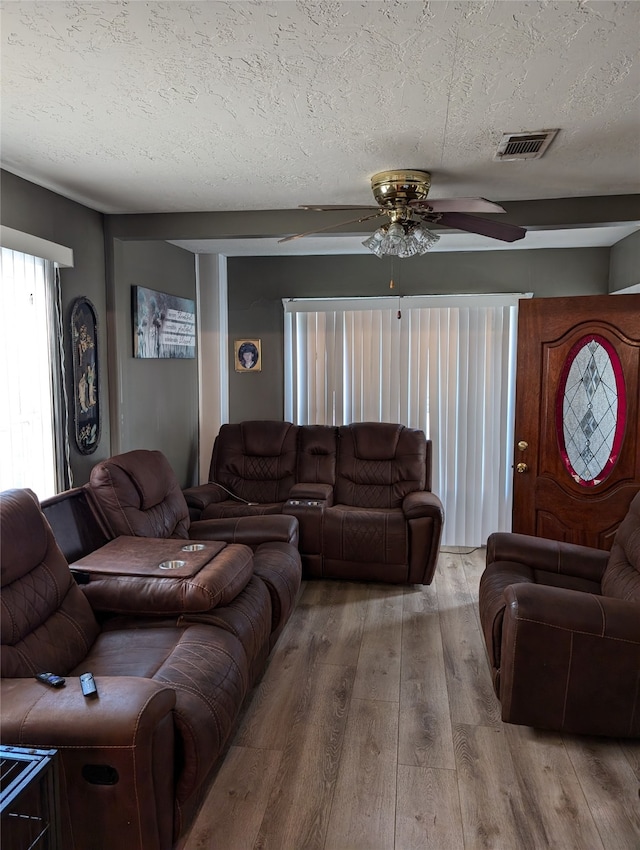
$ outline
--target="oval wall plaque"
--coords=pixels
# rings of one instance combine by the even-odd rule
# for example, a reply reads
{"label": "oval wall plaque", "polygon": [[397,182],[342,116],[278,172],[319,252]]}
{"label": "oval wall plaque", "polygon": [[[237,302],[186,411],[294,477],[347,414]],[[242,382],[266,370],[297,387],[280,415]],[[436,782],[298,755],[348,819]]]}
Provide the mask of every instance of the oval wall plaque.
{"label": "oval wall plaque", "polygon": [[626,420],[626,394],[621,363],[617,353],[609,341],[598,335],[592,334],[578,341],[569,352],[561,374],[556,404],[556,431],[562,459],[569,474],[580,486],[593,487],[601,483],[611,474],[620,452]]}

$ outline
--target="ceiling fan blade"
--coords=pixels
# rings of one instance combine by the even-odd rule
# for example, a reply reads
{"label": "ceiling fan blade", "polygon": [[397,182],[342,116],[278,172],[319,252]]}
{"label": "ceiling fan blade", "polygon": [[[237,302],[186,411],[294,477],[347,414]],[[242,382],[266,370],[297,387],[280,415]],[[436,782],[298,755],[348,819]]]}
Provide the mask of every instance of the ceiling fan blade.
{"label": "ceiling fan blade", "polygon": [[278,240],[278,243],[282,243],[334,229],[352,223],[360,223],[386,214],[381,210],[371,215],[349,220],[321,228],[317,228],[309,231],[288,236],[282,239]]}
{"label": "ceiling fan blade", "polygon": [[373,204],[371,205],[327,205],[323,206],[317,205],[299,205],[299,209],[320,211],[341,210],[355,210],[378,209],[378,205]]}
{"label": "ceiling fan blade", "polygon": [[422,209],[445,213],[446,212],[485,213],[505,213],[504,208],[498,204],[482,198],[454,198],[452,199],[414,200],[409,203],[410,207],[418,210]]}
{"label": "ceiling fan blade", "polygon": [[524,238],[527,232],[525,228],[514,225],[492,221],[458,212],[445,212],[438,217],[437,223],[453,228],[479,234],[506,242],[513,242]]}

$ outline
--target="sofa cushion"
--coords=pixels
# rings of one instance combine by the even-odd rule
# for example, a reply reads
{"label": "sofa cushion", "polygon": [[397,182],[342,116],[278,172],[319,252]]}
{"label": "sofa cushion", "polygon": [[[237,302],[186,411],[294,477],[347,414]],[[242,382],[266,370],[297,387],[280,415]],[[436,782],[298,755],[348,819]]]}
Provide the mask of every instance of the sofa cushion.
{"label": "sofa cushion", "polygon": [[52,531],[42,515],[35,493],[25,490],[14,490],[3,494],[1,523],[2,570],[1,575],[2,592],[0,599],[2,615],[0,619],[2,640],[1,673],[2,677],[29,677],[39,672],[53,672],[64,676],[84,657],[98,634],[99,627],[88,602],[72,577],[65,559],[55,542]]}
{"label": "sofa cushion", "polygon": [[426,439],[422,431],[388,423],[355,423],[339,427],[339,443],[334,504],[344,504],[358,507],[387,509],[400,507],[404,496],[413,491],[425,489]]}
{"label": "sofa cushion", "polygon": [[147,537],[170,537],[187,538],[190,520],[186,501],[173,471],[166,457],[159,451],[137,450],[110,458],[97,464],[92,469],[89,482],[92,492],[114,535],[127,535]]}
{"label": "sofa cushion", "polygon": [[617,530],[612,547],[610,557],[602,579],[602,595],[640,602],[640,491],[632,500],[628,513]]}
{"label": "sofa cushion", "polygon": [[335,483],[338,429],[334,426],[316,425],[307,425],[299,427],[297,483],[316,483],[330,485]]}
{"label": "sofa cushion", "polygon": [[[297,426],[282,421],[247,421],[237,424],[226,424],[222,426],[215,442],[210,471],[209,480],[222,486],[239,499],[260,504],[284,503],[295,480],[297,452]],[[242,504],[238,502],[236,506],[242,510]]]}
{"label": "sofa cushion", "polygon": [[408,564],[408,545],[407,524],[400,508],[382,511],[341,505],[324,510],[323,549],[325,558],[332,560],[342,560],[356,562],[388,564]]}

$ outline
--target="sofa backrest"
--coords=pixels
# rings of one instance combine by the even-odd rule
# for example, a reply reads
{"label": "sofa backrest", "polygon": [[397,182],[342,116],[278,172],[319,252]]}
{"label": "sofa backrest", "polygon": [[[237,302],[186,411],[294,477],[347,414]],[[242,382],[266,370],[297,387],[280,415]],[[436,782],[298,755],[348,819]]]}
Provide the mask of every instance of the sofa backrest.
{"label": "sofa backrest", "polygon": [[247,501],[265,504],[285,501],[291,488],[296,482],[296,474],[298,427],[288,422],[272,420],[250,420],[239,423],[222,425],[215,441],[208,481],[220,484],[234,495]]}
{"label": "sofa backrest", "polygon": [[60,549],[32,491],[24,489],[6,491],[0,494],[0,599],[1,613],[0,624],[2,648],[0,670],[2,677],[30,677],[40,672],[51,672],[64,676],[83,660],[98,635],[99,627],[88,601],[73,579],[66,560]]}
{"label": "sofa backrest", "polygon": [[334,426],[316,425],[299,426],[297,481],[301,483],[317,483],[335,485],[338,428]]}
{"label": "sofa backrest", "polygon": [[370,508],[394,508],[400,506],[404,497],[411,492],[425,489],[427,481],[427,442],[423,431],[409,428],[399,424],[364,422],[338,427],[338,446],[334,503]]}
{"label": "sofa backrest", "polygon": [[609,558],[601,583],[602,595],[640,602],[640,491],[632,501],[627,514],[616,532]]}
{"label": "sofa backrest", "polygon": [[218,484],[240,499],[261,504],[285,502],[294,483],[328,484],[335,488],[334,502],[363,507],[398,507],[408,492],[431,488],[431,442],[426,439],[423,431],[392,423],[364,422],[341,426],[315,425],[296,426],[289,422],[270,420],[252,420],[239,423],[222,425],[215,441],[208,481]]}
{"label": "sofa backrest", "polygon": [[95,465],[90,474],[89,487],[114,536],[128,535],[146,537],[187,538],[190,522],[188,507],[175,474],[166,457],[159,451],[141,449],[114,456]]}

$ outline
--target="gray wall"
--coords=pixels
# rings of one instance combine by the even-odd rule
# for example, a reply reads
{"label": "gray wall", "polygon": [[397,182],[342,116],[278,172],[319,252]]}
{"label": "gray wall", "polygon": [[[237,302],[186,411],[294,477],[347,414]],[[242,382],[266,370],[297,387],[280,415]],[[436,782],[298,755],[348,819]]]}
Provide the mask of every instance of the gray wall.
{"label": "gray wall", "polygon": [[111,441],[109,415],[110,390],[107,372],[105,258],[103,216],[97,212],[20,178],[6,171],[0,173],[2,200],[0,207],[0,220],[3,225],[71,248],[74,253],[74,267],[61,269],[61,275],[66,363],[71,364],[70,324],[72,303],[79,296],[88,296],[96,309],[98,321],[98,357],[102,422],[100,442],[94,454],[82,455],[77,451],[73,427],[73,393],[71,369],[67,368],[67,392],[70,408],[70,463],[75,484],[85,483],[93,464],[111,455]]}
{"label": "gray wall", "polygon": [[[188,298],[195,298],[194,256],[164,240],[236,235],[277,235],[328,223],[322,214],[284,211],[103,216],[98,212],[2,171],[0,218],[3,224],[73,248],[76,267],[62,271],[67,357],[71,363],[68,330],[72,300],[81,295],[89,297],[98,311],[102,404],[102,438],[95,455],[82,456],[70,446],[75,484],[84,483],[94,462],[115,453],[139,447],[160,449],[168,456],[183,486],[195,480],[198,427],[197,360],[141,361],[132,357],[131,285],[143,285]],[[262,340],[263,370],[259,373],[235,373],[232,365],[229,377],[231,422],[251,418],[282,418],[284,405],[283,326],[282,298],[360,295],[406,295],[457,292],[533,291],[537,297],[607,293],[610,279],[614,290],[637,282],[639,233],[613,248],[436,253],[396,262],[371,256],[231,258],[228,262],[229,321],[229,359],[233,363],[233,339],[258,337]],[[616,196],[605,199],[561,199],[551,202],[515,202],[509,205],[509,221],[562,225],[564,221],[590,222],[631,220],[637,211],[637,196]],[[391,275],[396,285],[392,291],[388,288]]]}
{"label": "gray wall", "polygon": [[[356,256],[228,258],[229,356],[233,364],[233,339],[259,337],[262,341],[263,370],[259,373],[229,373],[229,412],[232,423],[248,419],[282,419],[284,410],[283,315],[282,298],[295,297],[386,296],[453,293],[510,292],[533,292],[536,297],[606,294],[608,290],[609,248],[495,251],[460,253],[437,253],[401,260],[363,255]],[[388,287],[391,276],[395,285],[393,291]]]}
{"label": "gray wall", "polygon": [[610,291],[613,292],[640,285],[640,231],[630,235],[612,247],[610,262]]}
{"label": "gray wall", "polygon": [[198,376],[197,359],[139,359],[133,357],[132,308],[132,286],[139,285],[192,300],[196,298],[194,257],[190,252],[162,242],[125,242],[115,239],[113,255],[113,321],[109,339],[110,365],[113,394],[111,409],[113,428],[113,452],[118,453],[140,448],[157,449],[165,454],[183,487],[197,482],[198,426]]}

